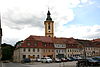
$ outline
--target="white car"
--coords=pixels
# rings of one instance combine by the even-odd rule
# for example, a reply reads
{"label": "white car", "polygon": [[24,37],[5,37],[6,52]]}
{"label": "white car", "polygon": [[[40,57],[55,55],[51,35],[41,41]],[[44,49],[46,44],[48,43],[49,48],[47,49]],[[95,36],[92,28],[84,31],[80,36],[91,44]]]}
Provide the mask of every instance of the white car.
{"label": "white car", "polygon": [[41,58],[41,62],[44,63],[52,63],[54,61],[49,57],[43,57],[45,58]]}

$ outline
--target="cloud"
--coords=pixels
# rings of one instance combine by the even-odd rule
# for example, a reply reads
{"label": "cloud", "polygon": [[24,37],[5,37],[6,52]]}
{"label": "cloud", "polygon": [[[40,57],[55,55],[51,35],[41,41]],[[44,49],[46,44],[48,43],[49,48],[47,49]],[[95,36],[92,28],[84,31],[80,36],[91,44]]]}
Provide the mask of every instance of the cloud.
{"label": "cloud", "polygon": [[[76,8],[80,6],[83,6],[90,3],[91,2],[92,4],[92,0],[3,0],[1,4],[0,5],[1,8],[0,9],[2,13],[2,19],[3,35],[3,42],[12,43],[13,45],[15,41],[16,42],[20,40],[22,40],[26,38],[30,35],[40,35],[38,36],[44,35],[44,21],[45,21],[48,8],[49,7],[51,14],[52,19],[54,20],[55,28],[55,35],[58,37],[65,37],[63,36],[67,37],[84,38],[88,38],[92,39],[91,35],[97,34],[98,34],[99,29],[98,28],[96,29],[95,27],[95,31],[91,32],[92,28],[93,27],[88,26],[72,25],[68,27],[65,27],[64,24],[70,23],[68,22],[74,20],[75,15],[73,11],[73,8]],[[89,33],[89,31],[92,33],[92,34]],[[97,35],[93,36],[96,37],[96,36]],[[88,37],[87,36],[88,34]]]}
{"label": "cloud", "polygon": [[36,27],[43,28],[43,22],[42,22],[44,17],[42,18],[39,17],[33,14],[23,12],[19,12],[22,10],[18,10],[18,12],[16,9],[14,10],[9,9],[6,13],[3,14],[2,18],[2,22],[5,22],[5,25],[13,29],[22,29],[27,25],[32,27]]}
{"label": "cloud", "polygon": [[30,27],[26,26],[22,29],[20,30],[16,29],[12,29],[7,26],[3,26],[3,43],[5,43],[5,42],[10,44],[10,42],[13,46],[17,41],[23,40],[31,35],[36,35],[41,36],[39,35],[44,35],[44,30],[37,27]]}
{"label": "cloud", "polygon": [[[55,33],[57,36],[62,37],[72,37],[80,39],[92,39],[100,37],[100,33],[99,35],[100,31],[100,25],[87,26],[81,25],[71,25],[67,27],[64,27]],[[58,33],[59,33],[59,34],[58,35]]]}

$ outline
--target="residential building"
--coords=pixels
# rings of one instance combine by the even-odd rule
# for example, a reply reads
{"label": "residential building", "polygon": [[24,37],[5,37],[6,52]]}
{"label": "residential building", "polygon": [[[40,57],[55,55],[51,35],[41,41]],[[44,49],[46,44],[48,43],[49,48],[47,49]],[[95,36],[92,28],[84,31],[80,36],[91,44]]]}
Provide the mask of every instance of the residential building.
{"label": "residential building", "polygon": [[55,58],[62,58],[66,57],[66,39],[62,38],[55,38],[53,39],[54,43],[55,53]]}
{"label": "residential building", "polygon": [[84,56],[86,52],[86,58],[87,57],[100,56],[100,51],[99,53],[100,49],[100,43],[87,40],[78,40],[80,39],[76,40],[80,43],[78,44],[83,46],[82,47],[80,51],[82,56]]}

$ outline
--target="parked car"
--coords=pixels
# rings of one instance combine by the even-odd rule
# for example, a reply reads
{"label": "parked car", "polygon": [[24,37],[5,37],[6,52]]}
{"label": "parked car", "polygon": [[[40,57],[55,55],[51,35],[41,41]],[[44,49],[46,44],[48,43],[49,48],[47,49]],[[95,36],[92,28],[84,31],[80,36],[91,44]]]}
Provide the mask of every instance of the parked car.
{"label": "parked car", "polygon": [[98,55],[97,57],[93,57],[92,59],[97,60],[99,63],[100,61],[100,57]]}
{"label": "parked car", "polygon": [[83,58],[80,57],[73,57],[71,58],[75,61],[77,61]]}
{"label": "parked car", "polygon": [[74,61],[76,60],[72,57],[68,57],[67,60],[68,61]]}
{"label": "parked car", "polygon": [[95,60],[91,58],[87,58],[88,62],[88,65],[93,66],[98,66],[99,64],[98,60]]}
{"label": "parked car", "polygon": [[26,58],[22,60],[22,63],[28,63],[32,61],[28,58]]}
{"label": "parked car", "polygon": [[68,57],[67,60],[68,61],[72,61],[74,60]]}
{"label": "parked car", "polygon": [[45,58],[41,58],[41,62],[44,63],[52,63],[54,61],[49,57],[43,57]]}
{"label": "parked car", "polygon": [[89,66],[99,66],[100,65],[99,62],[91,58],[86,58],[88,59],[84,59],[78,60],[77,65],[77,67],[86,66],[86,65]]}
{"label": "parked car", "polygon": [[37,57],[36,62],[40,62],[41,60],[42,59],[38,58]]}
{"label": "parked car", "polygon": [[7,60],[5,60],[1,62],[5,63],[9,63],[11,61]]}
{"label": "parked car", "polygon": [[57,63],[61,62],[61,59],[57,58],[56,58],[55,57],[54,62],[59,62]]}
{"label": "parked car", "polygon": [[63,58],[61,58],[62,63],[63,62],[67,62],[67,59]]}

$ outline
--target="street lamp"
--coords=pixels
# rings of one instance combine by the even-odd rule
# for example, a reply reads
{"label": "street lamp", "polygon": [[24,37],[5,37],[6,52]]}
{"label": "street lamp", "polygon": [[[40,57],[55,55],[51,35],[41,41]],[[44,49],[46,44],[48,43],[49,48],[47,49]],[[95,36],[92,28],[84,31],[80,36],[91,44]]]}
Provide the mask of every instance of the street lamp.
{"label": "street lamp", "polygon": [[87,62],[86,57],[86,52],[85,47],[86,43],[82,41],[83,42],[79,42],[79,45],[81,45],[83,49],[84,60],[86,61],[86,63],[85,61],[86,67],[87,67]]}

